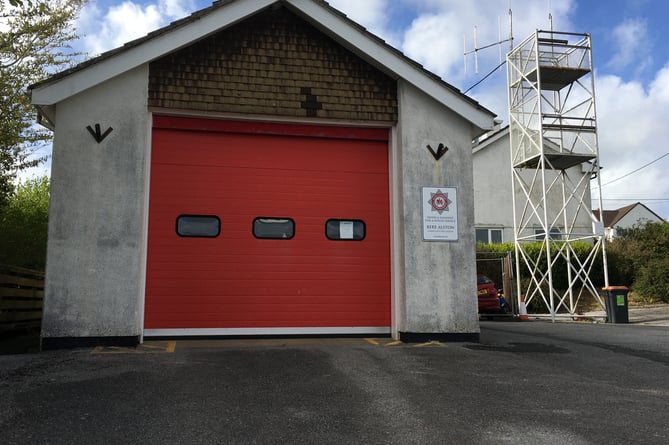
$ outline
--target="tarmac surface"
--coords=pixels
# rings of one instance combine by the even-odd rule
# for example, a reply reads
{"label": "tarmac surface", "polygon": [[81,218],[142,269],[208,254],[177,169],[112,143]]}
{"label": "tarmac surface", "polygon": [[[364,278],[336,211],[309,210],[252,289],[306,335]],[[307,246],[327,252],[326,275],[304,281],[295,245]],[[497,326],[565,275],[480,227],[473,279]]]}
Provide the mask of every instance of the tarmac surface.
{"label": "tarmac surface", "polygon": [[[669,304],[650,304],[646,305],[633,305],[628,308],[628,317],[630,323],[651,326],[669,326]],[[601,310],[602,311],[594,311],[583,314],[587,317],[592,317],[601,321],[606,315],[605,311]]]}
{"label": "tarmac surface", "polygon": [[209,340],[150,341],[137,348],[102,348],[52,351],[29,354],[0,355],[0,444],[359,444],[665,444],[669,433],[666,415],[669,404],[669,307],[637,314],[633,307],[630,311],[630,324],[609,324],[586,321],[562,323],[531,319],[527,322],[481,321],[481,343],[438,343],[406,344],[386,338]]}

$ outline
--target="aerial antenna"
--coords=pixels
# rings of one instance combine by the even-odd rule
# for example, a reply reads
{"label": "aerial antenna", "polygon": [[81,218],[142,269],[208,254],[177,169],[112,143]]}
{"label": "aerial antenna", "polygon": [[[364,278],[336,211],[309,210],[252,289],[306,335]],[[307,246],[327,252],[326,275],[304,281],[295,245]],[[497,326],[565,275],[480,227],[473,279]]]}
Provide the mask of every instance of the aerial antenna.
{"label": "aerial antenna", "polygon": [[[501,42],[501,19],[498,15],[498,42]],[[499,53],[499,59],[501,62],[502,58],[502,44],[498,45]]]}
{"label": "aerial antenna", "polygon": [[513,29],[512,20],[513,18],[512,11],[509,7],[508,16],[509,14],[509,38],[502,40],[501,20],[498,16],[498,40],[497,42],[479,47],[478,42],[478,30],[477,26],[474,26],[474,47],[471,51],[467,49],[467,44],[466,35],[463,35],[464,48],[463,52],[464,60],[464,67],[465,75],[467,72],[467,55],[474,54],[475,73],[479,73],[478,58],[478,52],[482,50],[497,46],[499,47],[499,56],[500,64],[503,64],[502,43],[509,42],[510,46],[510,50],[513,49]]}
{"label": "aerial antenna", "polygon": [[512,4],[512,0],[509,0],[508,5],[509,27],[509,52],[514,49],[513,48],[513,19]]}

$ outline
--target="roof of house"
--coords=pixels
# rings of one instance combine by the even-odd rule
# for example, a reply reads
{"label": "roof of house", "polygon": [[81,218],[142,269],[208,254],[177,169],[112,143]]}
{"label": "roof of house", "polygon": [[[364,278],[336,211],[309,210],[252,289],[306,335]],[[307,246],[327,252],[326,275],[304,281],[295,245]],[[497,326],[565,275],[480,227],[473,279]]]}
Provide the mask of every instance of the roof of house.
{"label": "roof of house", "polygon": [[509,125],[502,126],[500,121],[496,121],[493,129],[481,135],[473,141],[472,145],[472,149],[474,154],[484,149],[489,146],[494,142],[504,137],[509,135],[510,130]]}
{"label": "roof of house", "polygon": [[346,48],[391,77],[405,80],[444,105],[482,130],[492,129],[495,114],[465,94],[365,29],[331,6],[325,0],[220,0],[207,7],[164,27],[57,74],[29,87],[33,104],[40,106],[50,106],[114,77],[196,42],[212,34],[237,23],[267,8],[279,6],[285,6]]}
{"label": "roof of house", "polygon": [[[510,137],[510,125],[502,126],[501,123],[498,124],[490,131],[483,134],[474,140],[472,146],[473,153],[475,154],[493,145],[493,143],[505,137]],[[543,149],[545,154],[561,154],[560,146],[548,138],[544,138],[544,145]]]}
{"label": "roof of house", "polygon": [[[603,210],[602,215],[602,221],[605,227],[613,227],[631,211],[638,206],[642,207],[651,214],[655,216],[660,221],[665,221],[661,217],[651,210],[646,206],[640,202],[637,202],[621,208],[614,210]],[[595,217],[599,218],[599,214],[600,210],[598,209],[592,211]]]}

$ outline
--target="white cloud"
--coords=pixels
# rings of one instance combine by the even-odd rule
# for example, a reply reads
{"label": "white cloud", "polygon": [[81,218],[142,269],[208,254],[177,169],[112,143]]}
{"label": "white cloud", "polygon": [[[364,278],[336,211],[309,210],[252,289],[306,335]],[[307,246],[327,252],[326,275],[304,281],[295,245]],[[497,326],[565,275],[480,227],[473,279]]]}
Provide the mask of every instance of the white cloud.
{"label": "white cloud", "polygon": [[[404,34],[404,51],[410,57],[415,59],[451,83],[464,89],[477,81],[500,63],[499,47],[478,51],[479,73],[475,74],[474,55],[468,55],[465,75],[464,50],[464,40],[468,51],[474,50],[474,26],[477,30],[478,47],[496,43],[509,37],[509,3],[496,0],[464,1],[457,0],[415,0],[418,12],[416,18]],[[516,45],[538,28],[549,29],[549,4],[530,0],[512,2],[514,41]],[[553,1],[550,11],[552,15],[554,29],[562,31],[573,31],[569,16],[573,4],[572,0]],[[510,46],[505,42],[502,46],[502,61]]]}
{"label": "white cloud", "polygon": [[656,100],[664,104],[669,104],[669,63],[659,71],[654,80],[651,84],[650,91],[650,96]]}
{"label": "white cloud", "polygon": [[171,21],[185,16],[194,10],[195,6],[193,0],[159,0],[158,2],[145,5],[131,1],[127,1],[111,6],[104,12],[97,2],[90,2],[83,9],[77,24],[77,28],[82,37],[82,41],[85,51],[93,55],[118,47],[129,41],[143,36],[152,31],[165,25]]}
{"label": "white cloud", "polygon": [[333,7],[343,12],[350,18],[360,24],[367,27],[375,27],[383,24],[386,18],[385,14],[386,6],[386,0],[330,0],[329,4]]}
{"label": "white cloud", "polygon": [[197,8],[192,0],[159,0],[158,5],[159,11],[164,11],[165,16],[171,19],[176,19],[184,17],[188,15],[193,12]]}
{"label": "white cloud", "polygon": [[388,27],[389,23],[389,18],[387,12],[389,9],[389,0],[329,0],[328,3],[335,8],[347,15],[350,19],[363,26],[369,31],[377,36],[382,38],[392,45],[397,46],[399,39],[399,35]]}
{"label": "white cloud", "polygon": [[[405,34],[403,49],[407,55],[421,63],[428,69],[451,81],[457,75],[463,71],[463,48],[462,40],[463,30],[458,16],[453,13],[444,12],[433,14],[424,14],[415,19]],[[460,34],[460,45],[454,45],[456,34]]]}
{"label": "white cloud", "polygon": [[619,71],[632,65],[637,64],[637,71],[641,70],[652,62],[649,52],[642,43],[648,41],[648,33],[646,20],[638,19],[627,19],[613,29],[612,36],[616,46],[616,52],[611,58],[608,63],[608,67],[615,71]]}
{"label": "white cloud", "polygon": [[[669,129],[666,125],[666,117],[669,113],[669,64],[657,73],[654,80],[647,89],[635,81],[626,82],[617,76],[605,75],[597,79],[596,90],[600,162],[603,167],[602,176],[603,184],[617,179],[644,165],[657,159],[669,151],[664,143],[669,137]],[[666,171],[669,166],[669,156],[632,175],[603,187],[603,199],[632,198],[628,201],[604,201],[604,208],[617,208],[644,198],[663,198],[669,196],[669,182],[666,178]],[[669,216],[669,204],[649,202],[648,206],[663,216]]]}

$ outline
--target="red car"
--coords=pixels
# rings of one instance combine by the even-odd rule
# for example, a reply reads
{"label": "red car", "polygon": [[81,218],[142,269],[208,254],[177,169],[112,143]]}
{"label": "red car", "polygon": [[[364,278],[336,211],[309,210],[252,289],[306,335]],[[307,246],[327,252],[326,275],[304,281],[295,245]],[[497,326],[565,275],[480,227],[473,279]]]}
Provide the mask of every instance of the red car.
{"label": "red car", "polygon": [[477,276],[478,311],[481,314],[494,313],[498,313],[502,312],[500,305],[500,301],[498,297],[498,291],[493,281],[482,273]]}

